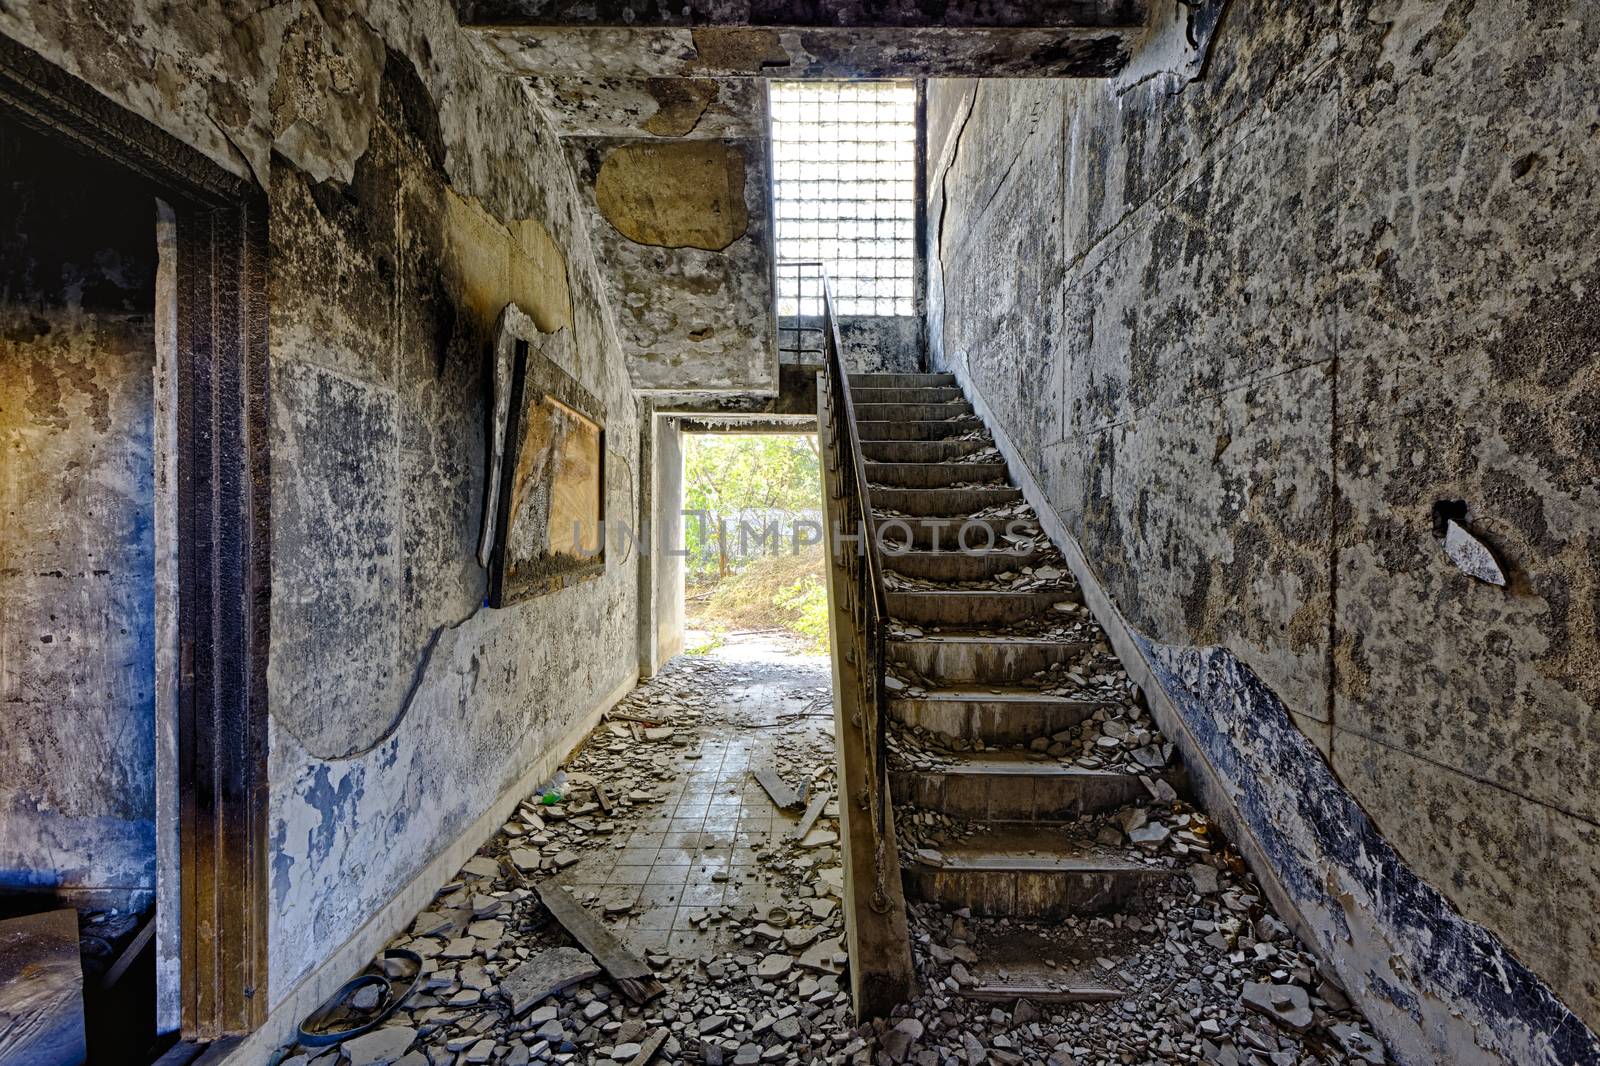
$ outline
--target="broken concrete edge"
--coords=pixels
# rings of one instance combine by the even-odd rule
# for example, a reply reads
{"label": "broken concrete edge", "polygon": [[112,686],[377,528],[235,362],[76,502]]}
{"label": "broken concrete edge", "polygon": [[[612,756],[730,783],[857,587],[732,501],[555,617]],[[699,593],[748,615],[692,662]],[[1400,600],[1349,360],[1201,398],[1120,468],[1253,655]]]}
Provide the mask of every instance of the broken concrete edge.
{"label": "broken concrete edge", "polygon": [[[840,893],[853,1006],[858,1021],[888,1015],[892,1008],[909,1001],[917,984],[911,951],[907,908],[896,841],[891,790],[887,780],[880,781],[887,821],[882,855],[877,857],[891,873],[885,880],[885,911],[879,914],[870,906],[875,879],[858,865],[858,859],[873,860],[871,813],[853,800],[861,793],[867,771],[864,748],[852,740],[860,734],[852,724],[856,696],[855,667],[845,662],[842,650],[854,624],[840,585],[845,576],[830,554],[825,571],[828,609],[840,847],[845,882]],[[830,528],[842,520],[836,482],[841,474],[822,463],[824,524]],[[819,377],[818,426],[827,427],[829,417],[828,401]],[[828,446],[823,433],[818,446]],[[863,714],[876,712],[862,707]]]}
{"label": "broken concrete edge", "polygon": [[442,887],[454,879],[464,863],[496,834],[526,796],[551,779],[601,722],[603,715],[638,685],[638,678],[630,676],[574,722],[562,736],[445,849],[422,868],[371,917],[319,965],[271,1003],[265,1023],[219,1061],[218,1066],[259,1066],[270,1059],[275,1050],[293,1041],[298,1024],[355,974],[360,972],[431,903]]}
{"label": "broken concrete edge", "polygon": [[1148,26],[1144,35],[1132,44],[1130,60],[1112,83],[1117,94],[1156,79],[1165,79],[1165,91],[1175,95],[1204,75],[1217,29],[1221,23],[1228,0],[1176,0],[1167,11],[1160,5],[1153,6]]}
{"label": "broken concrete edge", "polygon": [[1600,1038],[1488,930],[1462,916],[1442,893],[1419,877],[1384,838],[1274,693],[1227,649],[1160,645],[1134,629],[1109,597],[1074,536],[1048,502],[1031,467],[996,420],[963,363],[950,368],[994,439],[1040,524],[1065,557],[1108,640],[1148,702],[1151,715],[1177,748],[1201,803],[1237,847],[1275,908],[1315,952],[1401,1063],[1465,1066],[1511,1062],[1552,1066],[1600,1066]]}

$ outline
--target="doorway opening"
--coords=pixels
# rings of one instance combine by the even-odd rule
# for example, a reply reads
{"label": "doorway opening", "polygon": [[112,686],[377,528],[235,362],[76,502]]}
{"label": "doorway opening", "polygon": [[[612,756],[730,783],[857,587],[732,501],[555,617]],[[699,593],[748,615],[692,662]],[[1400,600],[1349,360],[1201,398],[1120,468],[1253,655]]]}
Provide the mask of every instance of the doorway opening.
{"label": "doorway opening", "polygon": [[687,432],[684,442],[684,496],[686,651],[703,654],[740,635],[759,635],[796,655],[825,656],[828,650],[828,623],[819,456],[814,432]]}
{"label": "doorway opening", "polygon": [[0,910],[11,962],[59,977],[48,1004],[28,1004],[30,1024],[7,1034],[30,1041],[4,1051],[32,1061],[145,1062],[181,1036],[193,1046],[257,1028],[266,1013],[266,660],[269,610],[265,201],[261,191],[12,40],[0,37],[0,183],[8,209],[0,226],[0,446],[5,452],[0,523],[0,755],[13,770],[0,785]]}

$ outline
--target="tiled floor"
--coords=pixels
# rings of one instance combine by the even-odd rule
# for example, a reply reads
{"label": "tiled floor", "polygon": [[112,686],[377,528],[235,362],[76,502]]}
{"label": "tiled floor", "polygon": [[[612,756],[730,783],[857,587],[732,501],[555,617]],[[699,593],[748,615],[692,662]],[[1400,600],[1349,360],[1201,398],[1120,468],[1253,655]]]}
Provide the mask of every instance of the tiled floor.
{"label": "tiled floor", "polygon": [[[667,797],[647,813],[629,818],[629,830],[617,848],[589,852],[560,878],[601,907],[633,906],[630,914],[610,920],[610,928],[636,951],[698,959],[733,947],[727,917],[766,916],[774,908],[805,907],[757,852],[793,833],[801,812],[780,811],[751,774],[751,766],[769,765],[810,770],[832,760],[831,711],[816,704],[829,682],[825,659],[787,655],[779,646],[759,641],[726,649],[749,673],[706,710],[695,737],[677,756],[681,773],[666,787]],[[802,857],[818,870],[838,862],[832,847]]]}

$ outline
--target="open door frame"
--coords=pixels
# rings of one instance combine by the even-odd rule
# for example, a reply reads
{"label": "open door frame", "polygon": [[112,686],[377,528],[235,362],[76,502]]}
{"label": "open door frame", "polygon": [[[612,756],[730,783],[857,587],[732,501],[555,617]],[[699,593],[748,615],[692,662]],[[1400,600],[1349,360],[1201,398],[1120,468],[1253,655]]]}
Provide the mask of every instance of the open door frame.
{"label": "open door frame", "polygon": [[266,679],[270,610],[266,194],[253,182],[237,176],[25,47],[0,35],[0,106],[20,121],[86,153],[118,164],[157,186],[176,214],[176,443],[178,821],[182,1030],[185,1039],[206,1040],[253,1031],[267,1013],[267,792]]}

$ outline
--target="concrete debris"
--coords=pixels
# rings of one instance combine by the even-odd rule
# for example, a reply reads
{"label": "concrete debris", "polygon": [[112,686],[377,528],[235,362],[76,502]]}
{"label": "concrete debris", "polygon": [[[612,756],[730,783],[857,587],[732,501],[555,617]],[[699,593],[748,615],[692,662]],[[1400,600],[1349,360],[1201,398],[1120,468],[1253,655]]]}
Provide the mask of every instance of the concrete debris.
{"label": "concrete debris", "polygon": [[1307,991],[1295,985],[1247,982],[1241,995],[1241,1001],[1247,1007],[1270,1018],[1274,1021],[1298,1032],[1302,1032],[1309,1028],[1314,1020]]}
{"label": "concrete debris", "polygon": [[590,980],[600,974],[601,968],[589,954],[572,948],[559,947],[537,952],[501,980],[501,992],[510,1002],[513,1016],[521,1016],[549,997],[576,983]]}
{"label": "concrete debris", "polygon": [[[830,718],[801,733],[770,707],[772,674],[715,660],[678,659],[618,707],[672,733],[655,741],[601,727],[567,765],[557,804],[532,796],[394,944],[424,956],[424,985],[369,1046],[406,1066],[695,1063],[857,1066],[1208,1061],[1248,1064],[1306,1061],[1311,1040],[1326,1063],[1382,1062],[1382,1049],[1346,1002],[1323,993],[1315,960],[1276,919],[1204,814],[1186,805],[1165,778],[1141,768],[1139,801],[1060,824],[1063,840],[1125,854],[1162,875],[1128,912],[1034,924],[912,904],[910,918],[922,993],[896,1017],[857,1027],[849,1002]],[[988,830],[940,813],[896,804],[902,858],[936,856]],[[1121,702],[1086,720],[1086,734],[1116,740],[1122,765],[1134,766],[1132,751],[1164,743],[1123,678],[1111,677]],[[634,956],[620,971],[652,973],[661,991],[640,1003],[582,935],[574,947],[567,919],[551,920],[565,900]],[[747,766],[783,766],[785,788],[801,784],[813,797],[804,814],[775,807]],[[890,736],[891,756],[934,767],[963,754],[910,731]],[[1298,990],[1311,1017],[1308,1029],[1294,991],[1268,1022],[1245,998],[1246,983]],[[670,826],[688,795],[707,821],[698,833],[673,835]],[[647,883],[673,848],[689,863],[670,885]],[[1091,655],[1074,666],[1086,685],[1110,670]],[[761,835],[740,832],[740,810],[772,829]],[[641,851],[656,865],[613,879]],[[722,831],[708,828],[718,808],[734,813]],[[1065,765],[1077,766],[1076,731]]]}
{"label": "concrete debris", "polygon": [[1452,519],[1447,521],[1444,542],[1444,550],[1454,565],[1464,573],[1481,581],[1498,586],[1507,585],[1506,578],[1492,551],[1482,542]]}

